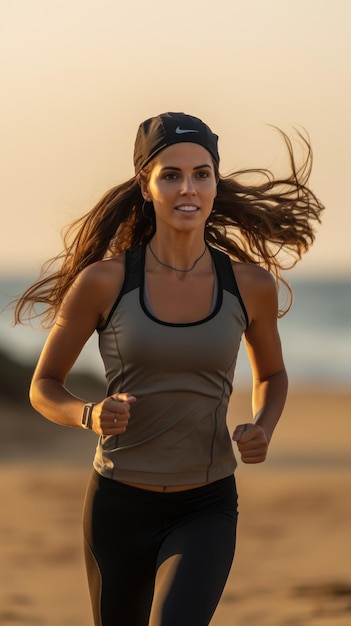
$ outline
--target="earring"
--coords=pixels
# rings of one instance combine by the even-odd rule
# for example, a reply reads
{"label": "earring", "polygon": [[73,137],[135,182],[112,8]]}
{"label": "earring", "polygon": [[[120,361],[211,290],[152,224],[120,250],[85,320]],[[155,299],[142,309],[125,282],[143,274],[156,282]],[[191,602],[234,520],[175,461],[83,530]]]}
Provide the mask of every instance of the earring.
{"label": "earring", "polygon": [[[141,211],[144,218],[148,220],[152,220],[153,215],[148,215],[145,213],[145,209],[146,203],[150,202],[144,199],[143,203],[142,204]],[[150,204],[152,204],[151,202]]]}

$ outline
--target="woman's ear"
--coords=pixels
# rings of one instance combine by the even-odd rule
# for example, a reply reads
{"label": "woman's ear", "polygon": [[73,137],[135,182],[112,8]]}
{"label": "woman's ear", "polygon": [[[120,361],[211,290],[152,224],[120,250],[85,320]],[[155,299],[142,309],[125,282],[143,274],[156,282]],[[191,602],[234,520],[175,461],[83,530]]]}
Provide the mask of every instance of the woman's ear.
{"label": "woman's ear", "polygon": [[151,199],[149,194],[148,187],[147,183],[143,180],[140,180],[139,182],[142,195],[145,201],[149,202]]}

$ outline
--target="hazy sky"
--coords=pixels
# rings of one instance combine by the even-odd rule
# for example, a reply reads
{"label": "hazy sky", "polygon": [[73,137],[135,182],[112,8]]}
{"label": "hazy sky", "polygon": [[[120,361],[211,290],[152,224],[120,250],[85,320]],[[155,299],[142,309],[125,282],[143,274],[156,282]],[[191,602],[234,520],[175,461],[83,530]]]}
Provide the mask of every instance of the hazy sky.
{"label": "hazy sky", "polygon": [[1,221],[0,274],[37,272],[42,262],[60,251],[60,228],[90,208],[108,188],[133,174],[132,162],[133,144],[138,123],[147,117],[168,110],[180,110],[203,118],[219,136],[223,173],[234,168],[261,166],[278,168],[283,154],[277,135],[267,124],[275,124],[290,134],[294,126],[306,128],[310,135],[315,158],[311,186],[327,207],[315,245],[300,265],[303,274],[351,273],[350,233],[351,215],[349,185],[351,178],[351,4],[350,0],[185,0],[166,3],[159,0],[124,2],[120,0],[4,0],[0,3],[1,119],[0,157],[2,178],[0,187]]}

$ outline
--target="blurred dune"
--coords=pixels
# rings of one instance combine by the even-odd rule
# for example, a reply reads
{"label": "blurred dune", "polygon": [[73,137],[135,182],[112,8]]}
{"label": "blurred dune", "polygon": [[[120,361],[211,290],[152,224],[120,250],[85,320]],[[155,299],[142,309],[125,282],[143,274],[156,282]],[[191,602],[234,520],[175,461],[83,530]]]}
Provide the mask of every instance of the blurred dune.
{"label": "blurred dune", "polygon": [[[238,461],[239,519],[237,554],[222,600],[212,621],[213,626],[343,626],[351,624],[351,497],[351,450],[351,394],[350,390],[293,389],[290,393],[286,409],[272,441],[269,459],[263,465],[247,466]],[[60,427],[42,418],[29,406],[28,389],[33,367],[23,366],[0,353],[1,378],[0,496],[2,504],[0,518],[0,626],[92,626],[82,551],[81,514],[86,484],[89,478],[96,439],[94,434],[76,429]],[[104,394],[103,384],[89,375],[75,374],[67,381],[72,391],[84,398],[97,399]],[[228,420],[230,430],[250,417],[250,399],[247,390],[237,388],[231,401]]]}

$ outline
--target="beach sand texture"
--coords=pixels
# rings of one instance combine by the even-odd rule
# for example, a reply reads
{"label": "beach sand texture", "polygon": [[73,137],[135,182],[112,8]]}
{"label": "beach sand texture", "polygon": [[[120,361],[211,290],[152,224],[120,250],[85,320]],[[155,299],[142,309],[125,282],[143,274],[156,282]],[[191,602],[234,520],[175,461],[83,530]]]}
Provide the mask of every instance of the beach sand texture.
{"label": "beach sand texture", "polygon": [[[350,626],[351,622],[351,392],[316,390],[291,390],[285,412],[272,441],[269,461],[262,465],[248,466],[239,462],[237,473],[240,512],[236,558],[222,600],[210,625],[217,626]],[[90,474],[95,438],[91,433],[59,427],[39,417],[29,406],[2,403],[2,436],[0,442],[0,494],[1,502],[0,527],[0,626],[92,626],[82,549],[81,512],[85,489]],[[230,428],[250,416],[250,399],[246,392],[236,391],[232,401],[229,416]]]}

